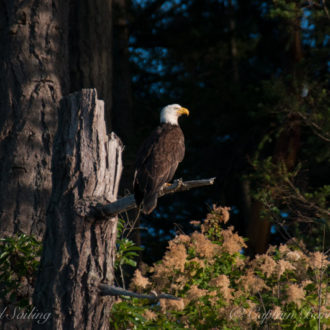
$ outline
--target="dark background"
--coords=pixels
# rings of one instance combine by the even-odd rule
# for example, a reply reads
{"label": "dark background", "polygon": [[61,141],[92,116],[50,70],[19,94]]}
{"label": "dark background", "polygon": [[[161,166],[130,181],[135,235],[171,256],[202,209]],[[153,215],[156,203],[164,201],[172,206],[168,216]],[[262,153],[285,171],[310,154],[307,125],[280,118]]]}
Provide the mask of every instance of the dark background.
{"label": "dark background", "polygon": [[[114,73],[113,128],[125,142],[124,164],[125,168],[120,190],[123,195],[132,190],[134,159],[139,146],[159,122],[159,110],[167,104],[178,103],[190,110],[190,117],[179,119],[186,141],[186,155],[175,176],[186,180],[216,177],[216,185],[161,198],[155,211],[149,217],[143,216],[139,225],[143,229],[136,232],[134,239],[145,247],[144,259],[149,262],[158,260],[166,247],[167,240],[177,232],[191,232],[190,220],[202,220],[215,203],[232,208],[230,224],[242,235],[249,238],[249,254],[263,253],[269,243],[280,243],[294,236],[302,238],[313,247],[320,245],[321,224],[327,222],[329,213],[316,212],[315,205],[326,211],[329,195],[329,72],[330,20],[328,11],[322,2],[300,1],[223,1],[207,0],[147,1],[118,1],[114,11],[116,22],[114,29]],[[287,185],[285,178],[289,178],[294,188]],[[299,199],[299,193],[306,197],[306,201]]]}

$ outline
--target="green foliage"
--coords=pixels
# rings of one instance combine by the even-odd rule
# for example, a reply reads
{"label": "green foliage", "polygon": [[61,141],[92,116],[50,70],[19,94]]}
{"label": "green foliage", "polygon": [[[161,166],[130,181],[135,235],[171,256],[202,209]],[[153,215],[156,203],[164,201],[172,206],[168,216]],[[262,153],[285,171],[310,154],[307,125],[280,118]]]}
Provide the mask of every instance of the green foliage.
{"label": "green foliage", "polygon": [[[310,247],[322,247],[320,238],[322,238],[323,226],[319,225],[325,225],[325,230],[328,235],[330,227],[330,213],[328,208],[330,197],[330,186],[326,184],[315,187],[307,186],[304,182],[304,173],[306,173],[306,162],[297,164],[292,170],[288,170],[283,160],[274,161],[274,157],[262,157],[262,153],[269,145],[273,141],[270,136],[266,135],[260,143],[254,158],[250,161],[253,169],[250,174],[245,176],[251,184],[253,194],[253,198],[261,202],[263,207],[261,216],[265,219],[281,226],[286,225],[295,236],[302,239],[305,235],[305,242]],[[327,249],[329,245],[329,241],[325,241]],[[285,218],[282,217],[282,211],[286,214]]]}
{"label": "green foliage", "polygon": [[0,239],[0,296],[3,301],[23,307],[27,306],[29,302],[29,293],[24,291],[27,285],[33,286],[37,269],[39,264],[41,253],[41,243],[32,236],[22,234]]}
{"label": "green foliage", "polygon": [[133,267],[136,267],[136,262],[134,259],[139,256],[139,252],[143,249],[142,248],[135,245],[135,243],[130,240],[126,238],[122,238],[124,239],[117,239],[117,251],[116,256],[115,267],[117,268],[124,265],[129,265]]}
{"label": "green foliage", "polygon": [[[135,328],[146,325],[146,319],[143,317],[144,307],[139,305],[137,302],[137,298],[125,301],[116,303],[112,308],[111,327],[113,329],[127,329],[132,327]],[[136,304],[133,303],[136,302]]]}
{"label": "green foliage", "polygon": [[285,19],[290,21],[291,20],[295,19],[297,16],[297,12],[300,13],[300,5],[303,4],[303,1],[295,1],[277,0],[273,0],[274,5],[273,6],[270,10],[269,15],[271,19],[280,18]]}
{"label": "green foliage", "polygon": [[[305,71],[303,82],[289,75],[263,82],[260,95],[260,109],[271,121],[271,125],[259,140],[257,147],[249,159],[251,167],[248,172],[243,178],[251,184],[252,197],[262,203],[263,207],[261,217],[281,226],[285,225],[289,232],[300,238],[307,237],[306,244],[310,247],[317,246],[321,248],[319,237],[322,237],[323,227],[318,224],[325,224],[328,234],[330,221],[328,208],[330,197],[328,174],[330,157],[328,145],[330,126],[330,106],[328,94],[324,89],[324,81],[312,81]],[[301,92],[305,87],[309,91],[303,97]],[[290,91],[286,90],[287,85],[291,85]],[[286,214],[285,220],[281,215],[282,212]],[[276,6],[283,2],[274,2]]]}
{"label": "green foliage", "polygon": [[136,263],[135,258],[139,256],[139,252],[143,250],[141,247],[136,246],[134,242],[128,239],[129,238],[122,237],[124,232],[125,225],[125,221],[122,219],[118,219],[117,232],[117,239],[116,243],[117,247],[117,250],[115,262],[115,268],[117,269],[122,266],[127,265],[134,267],[136,267]]}

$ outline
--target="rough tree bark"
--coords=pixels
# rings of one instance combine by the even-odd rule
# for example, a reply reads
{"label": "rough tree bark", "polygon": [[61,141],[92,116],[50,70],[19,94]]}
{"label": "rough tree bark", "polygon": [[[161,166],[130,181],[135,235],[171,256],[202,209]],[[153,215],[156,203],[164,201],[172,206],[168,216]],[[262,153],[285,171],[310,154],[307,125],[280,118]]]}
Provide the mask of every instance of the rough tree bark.
{"label": "rough tree bark", "polygon": [[47,218],[47,226],[40,269],[35,289],[34,304],[39,312],[51,312],[52,318],[45,325],[34,324],[34,329],[107,329],[109,325],[109,313],[114,298],[101,296],[98,289],[101,282],[112,284],[114,271],[114,260],[117,218],[99,221],[87,216],[90,212],[89,206],[97,202],[112,202],[116,200],[119,182],[122,170],[121,155],[123,147],[119,138],[113,133],[106,135],[104,116],[104,102],[97,99],[96,90],[84,90],[64,98],[59,116],[59,127],[54,144],[53,169],[53,188]]}
{"label": "rough tree bark", "polygon": [[45,213],[51,189],[51,153],[53,138],[55,132],[57,119],[58,103],[66,89],[65,81],[68,71],[65,64],[67,55],[66,42],[67,37],[65,27],[68,7],[65,1],[59,0],[27,1],[11,0],[0,0],[0,42],[1,46],[0,59],[0,206],[0,230],[1,236],[9,236],[17,232],[23,232],[27,234],[33,234],[40,238],[44,230],[44,223]]}
{"label": "rough tree bark", "polygon": [[0,135],[0,236],[9,236],[20,231],[41,238],[45,227],[45,214],[51,191],[51,160],[53,138],[56,129],[58,108],[60,99],[71,91],[79,90],[86,87],[97,88],[101,98],[106,101],[108,124],[110,123],[110,111],[112,100],[112,0],[46,0],[40,1],[0,0]]}

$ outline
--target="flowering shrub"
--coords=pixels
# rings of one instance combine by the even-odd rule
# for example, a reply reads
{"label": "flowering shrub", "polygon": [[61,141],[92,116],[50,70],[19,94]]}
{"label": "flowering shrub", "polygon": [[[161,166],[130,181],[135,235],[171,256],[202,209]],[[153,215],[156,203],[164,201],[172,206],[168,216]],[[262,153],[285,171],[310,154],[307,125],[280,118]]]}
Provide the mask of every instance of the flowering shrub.
{"label": "flowering shrub", "polygon": [[327,285],[329,262],[322,252],[307,252],[302,243],[292,240],[278,248],[272,246],[264,255],[258,255],[252,261],[241,253],[246,246],[244,239],[234,232],[234,227],[224,228],[224,224],[229,220],[229,208],[215,207],[200,227],[200,231],[195,231],[191,236],[179,235],[169,242],[168,250],[162,260],[149,269],[144,265],[135,271],[130,288],[140,292],[154,291],[168,293],[180,298],[179,300],[169,300],[161,299],[159,303],[151,305],[149,301],[135,299],[119,301],[115,304],[112,312],[111,325],[116,329],[156,327],[163,329],[232,329],[253,328],[262,326],[316,329],[329,326],[330,305],[330,291]]}

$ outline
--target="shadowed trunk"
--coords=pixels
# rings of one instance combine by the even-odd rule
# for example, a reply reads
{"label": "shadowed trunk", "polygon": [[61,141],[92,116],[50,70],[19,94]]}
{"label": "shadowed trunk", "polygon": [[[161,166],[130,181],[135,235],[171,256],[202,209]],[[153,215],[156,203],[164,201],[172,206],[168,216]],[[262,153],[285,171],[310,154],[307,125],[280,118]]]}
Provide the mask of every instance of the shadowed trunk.
{"label": "shadowed trunk", "polygon": [[128,11],[128,0],[113,0],[113,7],[114,24],[113,33],[113,79],[117,82],[113,86],[113,94],[112,117],[113,129],[118,135],[122,137],[125,144],[132,138],[133,132],[133,118],[132,111],[133,105],[131,85],[131,79],[128,44],[129,40]]}
{"label": "shadowed trunk", "polygon": [[15,233],[22,232],[26,234],[32,234],[41,240],[45,227],[45,214],[51,190],[51,162],[53,138],[56,129],[59,100],[71,91],[78,90],[85,87],[97,88],[101,98],[105,100],[108,111],[108,125],[110,121],[110,112],[112,97],[112,44],[111,40],[112,26],[112,1],[72,0],[68,1],[56,0],[32,1],[0,0],[0,39],[1,45],[0,80],[0,236],[10,236]]}
{"label": "shadowed trunk", "polygon": [[[277,141],[273,157],[273,162],[276,163],[283,162],[283,163],[289,171],[293,169],[296,164],[298,153],[300,146],[301,123],[300,119],[293,115],[288,115],[284,128]],[[248,234],[249,239],[248,243],[250,248],[254,254],[261,254],[267,251],[270,235],[271,221],[262,217],[262,212],[264,208],[263,204],[257,200],[253,200],[251,207],[251,215]]]}
{"label": "shadowed trunk", "polygon": [[71,92],[85,88],[96,88],[99,97],[105,101],[105,116],[108,128],[111,129],[110,115],[112,104],[112,7],[112,0],[70,0],[69,46],[70,56],[70,77],[71,81],[70,90]]}
{"label": "shadowed trunk", "polygon": [[110,218],[106,220],[97,220],[88,216],[91,204],[116,201],[122,168],[121,155],[123,147],[119,138],[113,133],[107,136],[104,118],[104,102],[97,99],[96,90],[84,90],[64,98],[59,116],[59,126],[54,145],[53,168],[53,189],[47,217],[47,226],[40,269],[35,290],[34,303],[39,312],[51,312],[52,318],[44,325],[34,324],[34,329],[107,329],[109,325],[109,314],[113,301],[113,297],[101,297],[98,288],[100,283],[112,284],[114,275],[114,265],[117,217]]}
{"label": "shadowed trunk", "polygon": [[53,138],[56,129],[58,105],[63,93],[67,90],[66,78],[68,73],[67,63],[66,32],[67,5],[65,1],[57,0],[32,1],[0,0],[0,42],[1,46],[0,59],[0,206],[0,230],[1,236],[10,236],[15,233],[22,232],[28,234],[34,234],[40,239],[44,231],[45,221],[45,214],[51,189],[51,154]]}
{"label": "shadowed trunk", "polygon": [[[133,182],[135,162],[136,155],[132,147],[135,143],[136,133],[133,129],[133,99],[131,81],[129,43],[129,12],[131,0],[113,0],[113,78],[116,83],[113,86],[113,99],[111,119],[113,129],[122,139],[124,144],[128,146],[123,156],[125,166],[120,186],[119,195],[124,196],[131,192],[133,188],[132,184]],[[133,230],[133,239],[137,246],[141,245],[140,230]],[[137,210],[133,209],[127,214],[130,219],[135,219],[137,215]],[[136,227],[140,227],[140,219],[136,219]]]}
{"label": "shadowed trunk", "polygon": [[[130,55],[128,47],[129,41],[129,14],[128,16],[130,0],[113,0],[113,18],[114,23],[113,28],[113,78],[116,83],[113,86],[113,94],[112,115],[111,120],[113,129],[121,138],[124,144],[129,146],[124,155],[125,168],[120,186],[120,194],[125,195],[128,191],[132,192],[132,185],[134,173],[134,168],[136,155],[132,152],[134,143],[136,138],[136,133],[133,129],[133,105],[131,79],[130,67],[130,63],[129,59]],[[131,214],[135,214],[133,211]]]}
{"label": "shadowed trunk", "polygon": [[[283,129],[277,140],[273,156],[273,162],[276,163],[282,162],[290,172],[296,165],[301,143],[301,118],[292,112],[288,114],[283,124]],[[248,229],[249,247],[254,254],[260,254],[266,252],[269,242],[271,223],[270,219],[265,219],[261,216],[263,208],[261,201],[254,200],[251,208],[250,215],[251,215]],[[296,16],[292,22],[293,28],[291,34],[291,48],[290,69],[293,76],[293,84],[295,79],[296,80],[301,83],[303,74],[299,69],[299,65],[303,58],[303,53],[301,37],[301,14],[300,9],[296,9]]]}
{"label": "shadowed trunk", "polygon": [[238,52],[236,38],[235,33],[236,35],[236,28],[235,9],[232,0],[229,0],[228,3],[229,24],[230,38],[230,48],[231,62],[233,74],[233,80],[237,86],[235,87],[239,87],[240,79],[239,69],[238,56]]}
{"label": "shadowed trunk", "polygon": [[[71,1],[54,0],[32,1],[0,0],[0,40],[1,44],[0,59],[0,221],[0,237],[11,236],[16,233],[33,234],[39,241],[45,232],[46,212],[52,188],[52,179],[51,164],[54,136],[56,129],[59,104],[62,97],[75,87],[79,89],[83,86],[98,87],[102,96],[106,97],[107,105],[111,106],[111,75],[112,71],[111,28],[111,1]],[[1,326],[22,328],[26,322],[1,318]],[[32,289],[28,284],[25,289],[29,293]],[[10,308],[15,306],[4,306]]]}

